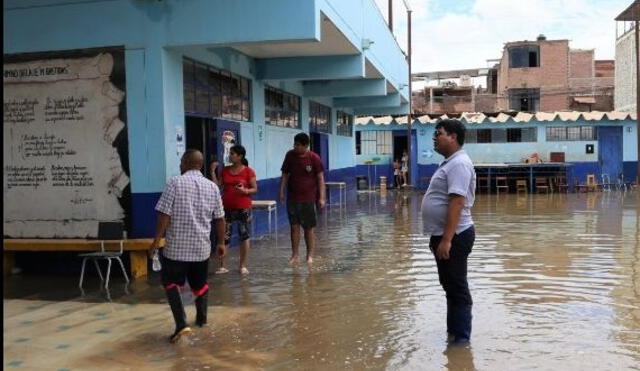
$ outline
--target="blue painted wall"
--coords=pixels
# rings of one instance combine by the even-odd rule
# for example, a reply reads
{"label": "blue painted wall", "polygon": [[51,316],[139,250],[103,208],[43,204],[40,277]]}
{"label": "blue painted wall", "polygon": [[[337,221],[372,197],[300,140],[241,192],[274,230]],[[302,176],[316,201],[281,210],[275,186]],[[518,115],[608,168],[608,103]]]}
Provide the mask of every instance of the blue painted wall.
{"label": "blue painted wall", "polygon": [[[630,120],[601,120],[597,122],[580,120],[573,122],[566,122],[558,120],[547,122],[517,123],[513,122],[491,124],[487,123],[475,124],[467,124],[467,128],[480,129],[537,127],[537,142],[507,143],[473,143],[465,144],[464,148],[475,163],[520,163],[523,159],[536,151],[545,161],[549,161],[549,152],[565,152],[565,161],[573,164],[573,176],[583,182],[587,173],[596,173],[599,180],[601,173],[598,163],[598,141],[566,141],[560,142],[552,141],[546,142],[546,126],[576,126],[583,125],[623,127],[623,169],[625,180],[630,181],[635,179],[637,158],[636,124]],[[417,145],[418,183],[423,176],[431,176],[443,158],[433,150],[432,136],[435,128],[435,124],[424,124],[416,120],[413,125],[417,134]],[[392,159],[390,155],[356,155],[357,170],[366,174],[365,161],[374,157],[380,157],[378,168],[380,172],[391,168]],[[377,131],[382,130],[407,131],[407,126],[398,124],[393,120],[391,124],[376,125],[371,123],[366,125],[356,125],[356,131]],[[594,144],[594,154],[585,154],[585,144]]]}
{"label": "blue painted wall", "polygon": [[[274,41],[320,41],[322,14],[326,15],[361,54],[361,73],[366,59],[381,72],[383,78],[396,88],[407,81],[407,62],[372,0],[351,1],[323,0],[300,1],[296,0],[189,0],[140,1],[122,0],[105,1],[83,0],[4,0],[4,53],[9,54],[117,46],[125,47],[126,91],[134,230],[130,235],[139,237],[152,235],[155,217],[153,207],[168,178],[179,173],[179,153],[176,147],[176,134],[184,129],[184,115],[182,81],[182,58],[188,57],[251,79],[252,87],[251,122],[241,122],[241,136],[248,153],[248,158],[263,186],[257,197],[275,199],[272,187],[279,179],[281,161],[292,146],[293,136],[301,131],[308,132],[308,105],[310,99],[332,107],[333,97],[305,97],[301,80],[256,80],[261,62],[225,46],[231,43]],[[301,97],[301,130],[276,127],[264,124],[264,88],[267,84]],[[338,177],[353,173],[355,167],[354,138],[336,135],[336,107],[332,111],[332,133],[329,139],[329,176]],[[363,50],[361,43],[364,37],[375,41],[371,49]],[[347,113],[354,113],[353,108],[339,108]],[[299,63],[300,59],[292,58],[287,63]],[[399,92],[407,98],[406,89]]]}

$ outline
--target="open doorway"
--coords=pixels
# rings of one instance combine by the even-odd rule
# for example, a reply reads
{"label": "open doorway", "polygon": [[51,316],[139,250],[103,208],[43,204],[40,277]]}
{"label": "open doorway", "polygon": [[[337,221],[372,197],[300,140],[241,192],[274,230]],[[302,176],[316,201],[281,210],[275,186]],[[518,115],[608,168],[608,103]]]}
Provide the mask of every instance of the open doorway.
{"label": "open doorway", "polygon": [[[398,160],[402,166],[402,158],[404,153],[408,151],[408,141],[406,135],[394,135],[393,140],[393,157],[392,161]],[[407,183],[411,185],[411,180],[407,178]]]}
{"label": "open doorway", "polygon": [[225,164],[228,164],[228,153],[230,148],[236,144],[241,144],[240,131],[240,124],[236,122],[224,120],[191,116],[185,116],[186,136],[186,145],[188,149],[196,149],[201,151],[205,158],[205,164],[203,172],[206,177],[210,178],[210,170],[208,165],[215,156],[219,162],[218,175]]}

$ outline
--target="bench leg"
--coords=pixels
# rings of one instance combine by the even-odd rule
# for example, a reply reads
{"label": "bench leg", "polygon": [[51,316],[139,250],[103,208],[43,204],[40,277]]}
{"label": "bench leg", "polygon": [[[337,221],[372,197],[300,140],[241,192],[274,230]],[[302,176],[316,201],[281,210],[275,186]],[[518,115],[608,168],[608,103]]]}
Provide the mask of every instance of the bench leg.
{"label": "bench leg", "polygon": [[9,276],[13,270],[15,263],[15,255],[13,251],[4,251],[3,262],[3,268],[4,276]]}
{"label": "bench leg", "polygon": [[131,273],[131,278],[135,279],[139,277],[145,276],[148,274],[147,267],[147,251],[130,251]]}

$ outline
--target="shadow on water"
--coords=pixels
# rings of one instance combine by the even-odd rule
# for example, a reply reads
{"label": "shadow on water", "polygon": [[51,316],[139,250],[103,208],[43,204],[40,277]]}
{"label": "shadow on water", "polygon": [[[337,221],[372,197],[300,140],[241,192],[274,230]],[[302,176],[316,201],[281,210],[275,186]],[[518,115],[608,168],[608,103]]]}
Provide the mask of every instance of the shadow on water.
{"label": "shadow on water", "polygon": [[[98,288],[97,279],[87,281],[86,296],[80,297],[75,278],[13,276],[4,284],[6,323],[27,339],[25,324],[33,320],[56,329],[60,320],[78,324],[77,333],[89,326],[82,316],[96,316],[95,311],[119,314],[109,324],[120,331],[117,340],[99,344],[101,351],[65,353],[77,368],[98,363],[111,367],[190,369],[282,369],[311,370],[344,369],[472,370],[477,369],[612,369],[635,368],[640,364],[640,208],[638,192],[608,192],[581,194],[501,195],[478,195],[473,211],[478,237],[469,261],[469,279],[474,302],[474,327],[471,347],[448,347],[445,332],[446,302],[438,282],[435,264],[421,226],[420,214],[421,192],[391,191],[382,197],[379,193],[360,193],[344,210],[333,206],[320,215],[315,266],[287,267],[290,252],[287,228],[281,228],[277,239],[254,240],[249,263],[251,273],[245,277],[233,270],[227,275],[211,275],[210,323],[174,347],[165,341],[173,326],[157,274],[130,284],[128,295],[116,275],[112,284],[110,303]],[[46,315],[42,311],[60,310],[61,305],[71,306],[62,318]],[[24,299],[44,303],[41,309],[26,310]],[[238,249],[231,249],[229,267],[237,266]],[[4,351],[14,358],[21,348],[14,345]],[[190,321],[195,311],[192,304],[186,307]],[[54,331],[42,333],[44,338],[62,335]]]}

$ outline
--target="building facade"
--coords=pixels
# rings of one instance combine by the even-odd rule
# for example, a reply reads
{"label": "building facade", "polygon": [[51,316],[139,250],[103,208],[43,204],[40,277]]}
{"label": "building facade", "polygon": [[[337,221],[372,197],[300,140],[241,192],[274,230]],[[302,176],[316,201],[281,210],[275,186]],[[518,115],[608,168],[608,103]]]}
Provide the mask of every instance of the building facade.
{"label": "building facade", "polygon": [[[490,68],[419,73],[412,75],[414,80],[424,79],[428,82],[437,81],[437,86],[427,85],[422,91],[414,93],[413,114],[447,114],[469,112],[523,111],[527,112],[580,111],[612,111],[614,95],[614,60],[594,60],[594,50],[570,49],[568,40],[547,40],[542,34],[537,40],[510,42],[505,44],[501,57],[496,65]],[[471,86],[470,77],[486,76],[486,87]]]}
{"label": "building facade", "polygon": [[353,121],[357,114],[403,114],[408,112],[408,67],[405,55],[372,0],[354,2],[331,0],[240,0],[229,2],[203,0],[119,1],[8,0],[4,2],[4,219],[5,237],[95,237],[103,223],[121,223],[130,238],[153,236],[155,219],[154,206],[169,177],[179,174],[179,160],[186,147],[202,149],[209,161],[215,155],[224,163],[230,146],[237,142],[246,147],[249,163],[256,171],[260,190],[257,199],[276,199],[282,159],[299,131],[311,133],[313,149],[322,156],[330,180],[352,179],[355,172]]}
{"label": "building facade", "polygon": [[614,61],[594,61],[594,50],[570,49],[568,40],[546,40],[543,36],[535,41],[510,42],[505,44],[502,57],[498,67],[497,110],[508,110],[533,112],[542,111],[549,112],[566,110],[585,111],[613,111],[614,72],[613,67]]}
{"label": "building facade", "polygon": [[[636,180],[637,160],[637,144],[635,114],[619,112],[568,112],[542,113],[531,114],[524,112],[488,116],[481,113],[465,113],[457,116],[466,125],[467,133],[464,148],[476,165],[491,164],[520,164],[534,153],[545,163],[560,161],[571,166],[570,180],[585,182],[586,174],[593,173],[600,180],[605,173],[612,180],[623,178],[626,183]],[[356,156],[358,167],[358,175],[371,177],[381,175],[393,180],[391,165],[393,159],[400,158],[408,133],[405,117],[393,118],[389,116],[376,118],[368,117],[358,118],[356,126]],[[425,116],[414,119],[412,126],[413,152],[410,159],[416,159],[411,165],[411,173],[415,175],[410,184],[421,188],[426,185],[421,179],[432,176],[443,158],[434,151],[432,138],[437,122],[449,116]]]}
{"label": "building facade", "polygon": [[639,53],[635,45],[634,29],[632,27],[617,37],[616,44],[615,67],[615,107],[616,111],[635,112],[636,110],[637,91],[636,86],[637,81],[636,74],[636,64]]}

